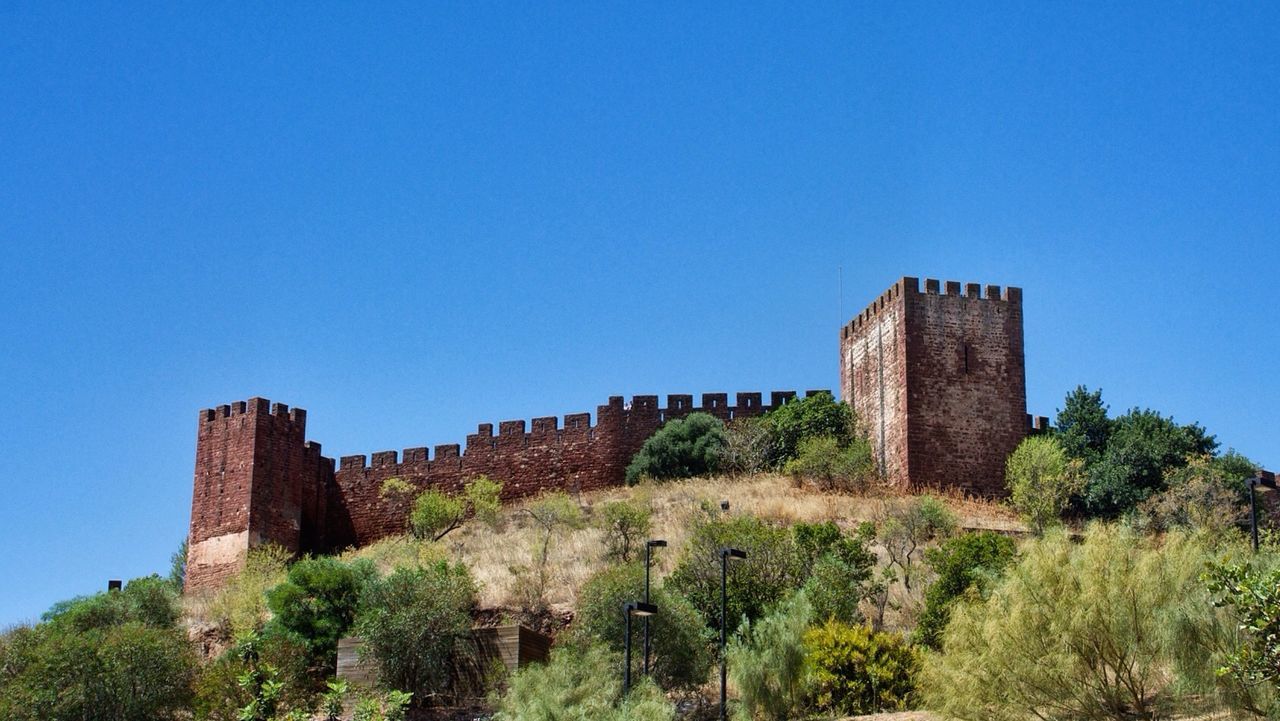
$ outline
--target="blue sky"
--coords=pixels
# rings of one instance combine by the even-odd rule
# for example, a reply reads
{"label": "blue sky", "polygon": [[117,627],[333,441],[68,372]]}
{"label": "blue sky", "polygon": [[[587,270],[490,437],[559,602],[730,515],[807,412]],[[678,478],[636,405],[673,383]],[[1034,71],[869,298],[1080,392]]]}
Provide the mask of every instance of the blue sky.
{"label": "blue sky", "polygon": [[0,625],[36,617],[55,600],[103,588],[107,579],[164,571],[188,524],[197,409],[258,395],[309,409],[309,433],[330,456],[459,441],[479,422],[592,410],[610,394],[835,388],[839,323],[904,274],[1024,287],[1029,410],[1050,416],[1077,382],[1101,388],[1114,410],[1145,405],[1206,426],[1228,446],[1278,466],[1275,284],[1280,256],[1280,13],[1265,4],[905,4],[402,4],[277,4],[212,7],[40,3],[0,7],[0,490]]}

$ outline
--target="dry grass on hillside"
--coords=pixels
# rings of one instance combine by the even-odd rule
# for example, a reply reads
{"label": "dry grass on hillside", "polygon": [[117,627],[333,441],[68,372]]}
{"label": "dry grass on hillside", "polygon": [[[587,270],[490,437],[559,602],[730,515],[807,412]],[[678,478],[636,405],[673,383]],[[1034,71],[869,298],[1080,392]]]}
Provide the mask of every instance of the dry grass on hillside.
{"label": "dry grass on hillside", "polygon": [[[602,503],[626,499],[644,503],[652,509],[653,536],[667,539],[671,546],[655,555],[655,570],[660,577],[673,569],[693,521],[703,501],[717,507],[721,500],[730,500],[733,513],[745,513],[781,523],[833,521],[850,530],[862,521],[874,520],[884,511],[886,504],[901,496],[890,494],[855,496],[821,492],[795,486],[789,478],[773,473],[742,478],[718,477],[617,488],[583,495],[578,500],[590,521]],[[497,531],[472,522],[442,541],[450,556],[467,564],[481,585],[481,604],[490,607],[512,606],[517,567],[530,565],[538,534],[524,511],[527,503],[504,508]],[[569,532],[557,540],[551,554],[552,578],[547,599],[555,608],[572,608],[576,603],[576,592],[583,582],[604,564],[602,533],[590,522],[583,529]],[[943,496],[964,527],[1019,532],[1024,527],[1006,506],[988,501]]]}

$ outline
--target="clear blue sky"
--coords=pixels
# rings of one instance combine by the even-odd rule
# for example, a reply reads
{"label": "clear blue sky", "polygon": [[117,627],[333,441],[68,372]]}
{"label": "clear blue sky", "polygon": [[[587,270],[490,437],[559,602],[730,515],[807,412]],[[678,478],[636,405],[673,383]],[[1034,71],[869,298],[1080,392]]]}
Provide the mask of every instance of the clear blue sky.
{"label": "clear blue sky", "polygon": [[0,8],[0,604],[0,624],[33,618],[58,599],[103,588],[107,579],[163,571],[188,526],[197,409],[258,395],[309,409],[310,435],[334,455],[461,441],[480,422],[591,410],[610,395],[836,387],[840,265],[848,317],[903,274],[1024,287],[1029,410],[1050,416],[1077,382],[1102,388],[1114,411],[1139,404],[1204,424],[1228,446],[1277,466],[1280,334],[1274,298],[1280,261],[1280,15],[1267,3],[1019,4],[952,7],[897,3],[853,5],[475,3],[214,7],[35,3]]}

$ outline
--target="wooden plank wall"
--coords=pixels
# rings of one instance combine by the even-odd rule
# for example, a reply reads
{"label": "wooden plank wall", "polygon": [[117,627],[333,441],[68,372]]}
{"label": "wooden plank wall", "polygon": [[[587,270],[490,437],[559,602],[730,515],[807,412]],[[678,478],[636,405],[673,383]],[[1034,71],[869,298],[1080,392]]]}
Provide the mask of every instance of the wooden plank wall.
{"label": "wooden plank wall", "polygon": [[[523,626],[509,625],[505,626],[472,629],[472,636],[480,669],[486,668],[493,660],[499,660],[510,673],[529,663],[544,662],[548,661],[551,642],[549,637]],[[358,637],[348,637],[340,640],[338,644],[336,676],[355,685],[370,687],[377,683],[377,663],[371,659],[360,661],[358,652],[363,643]]]}

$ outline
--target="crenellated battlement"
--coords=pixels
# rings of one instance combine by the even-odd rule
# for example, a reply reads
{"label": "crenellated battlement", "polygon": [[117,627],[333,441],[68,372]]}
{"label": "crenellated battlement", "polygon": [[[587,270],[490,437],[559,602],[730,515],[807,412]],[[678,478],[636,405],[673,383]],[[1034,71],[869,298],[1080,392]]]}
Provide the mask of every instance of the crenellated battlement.
{"label": "crenellated battlement", "polygon": [[845,339],[857,334],[864,326],[878,318],[885,309],[899,303],[905,298],[916,296],[945,296],[1020,305],[1022,300],[1022,289],[1012,286],[1003,288],[998,285],[988,285],[984,287],[977,283],[962,283],[958,281],[942,281],[935,279],[925,279],[923,292],[918,278],[905,276],[883,293],[841,328],[841,338]]}
{"label": "crenellated battlement", "polygon": [[264,416],[273,416],[284,419],[291,423],[305,427],[306,413],[305,409],[295,408],[291,409],[287,404],[279,403],[273,403],[266,398],[252,397],[247,400],[237,401],[212,408],[202,409],[199,413],[199,419],[201,424],[213,423],[219,420],[245,415]]}

